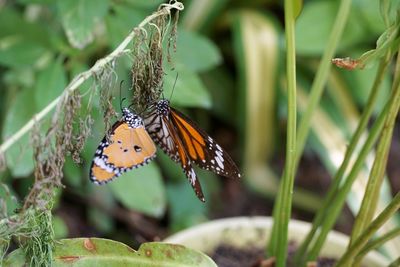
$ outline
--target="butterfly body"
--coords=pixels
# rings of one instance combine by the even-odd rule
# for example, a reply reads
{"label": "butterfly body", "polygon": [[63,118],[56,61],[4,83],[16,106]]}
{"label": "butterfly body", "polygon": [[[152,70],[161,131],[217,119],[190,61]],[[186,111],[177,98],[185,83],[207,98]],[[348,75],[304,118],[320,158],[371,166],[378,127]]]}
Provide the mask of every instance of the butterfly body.
{"label": "butterfly body", "polygon": [[119,176],[125,172],[148,163],[155,157],[156,147],[145,129],[142,118],[132,112],[125,107],[122,111],[123,115],[121,121],[116,122],[112,127],[109,136],[104,137],[95,153],[90,170],[90,179],[97,184],[103,184],[108,182]]}
{"label": "butterfly body", "polygon": [[168,100],[163,99],[154,104],[149,114],[144,119],[147,130],[154,141],[172,160],[180,164],[195,192],[199,199],[204,201],[204,196],[198,179],[193,167],[193,163],[203,169],[212,171],[223,176],[235,178],[240,178],[240,174],[238,169],[233,161],[227,153],[207,134],[196,125],[193,121],[177,110],[171,107]]}

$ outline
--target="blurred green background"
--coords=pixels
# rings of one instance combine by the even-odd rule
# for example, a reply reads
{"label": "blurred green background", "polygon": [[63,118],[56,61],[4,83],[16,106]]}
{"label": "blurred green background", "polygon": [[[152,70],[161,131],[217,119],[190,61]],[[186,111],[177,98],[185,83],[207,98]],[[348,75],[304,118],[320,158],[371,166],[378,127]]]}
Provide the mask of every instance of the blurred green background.
{"label": "blurred green background", "polygon": [[[243,179],[235,180],[219,177],[209,172],[197,170],[205,192],[206,204],[197,199],[180,168],[162,153],[157,153],[157,159],[148,165],[127,173],[105,186],[95,186],[89,181],[88,172],[94,152],[105,133],[103,119],[99,107],[99,93],[90,101],[94,107],[92,132],[81,154],[82,162],[78,165],[67,155],[63,181],[54,210],[54,227],[57,238],[68,237],[99,236],[121,241],[134,247],[145,241],[163,238],[168,234],[197,223],[220,217],[247,215],[270,215],[284,162],[286,118],[286,97],[284,78],[283,4],[279,1],[262,1],[195,0],[183,1],[185,9],[180,15],[176,52],[173,56],[173,68],[165,68],[164,95],[169,98],[177,72],[179,76],[171,100],[173,106],[185,112],[227,150],[243,171]],[[72,1],[28,0],[0,1],[0,128],[2,141],[6,140],[35,114],[57,97],[76,74],[89,68],[98,60],[114,50],[130,31],[163,2],[159,0],[76,0]],[[351,72],[333,67],[319,110],[315,114],[310,136],[298,171],[294,201],[294,217],[310,221],[329,183],[331,175],[340,163],[349,137],[354,129],[373,82],[376,66],[371,65],[367,68]],[[306,104],[307,95],[337,12],[339,1],[315,0],[305,2],[296,26],[297,69],[299,106],[299,117]],[[34,163],[29,136],[27,135],[5,153],[6,169],[0,173],[0,196],[2,200],[2,216],[10,215],[18,208],[32,185]],[[354,0],[349,20],[337,52],[337,57],[356,57],[375,47],[376,40],[385,30],[379,11],[379,2],[374,0]],[[353,218],[352,211],[360,204],[361,196],[355,188],[349,200],[349,204],[337,226],[340,231],[349,232]],[[123,57],[118,60],[115,70],[119,81],[124,80],[123,89],[130,86],[131,57]],[[391,78],[389,71],[380,93],[381,101],[377,108],[381,108],[388,95]],[[119,110],[119,82],[115,82],[114,92],[115,108]],[[389,161],[388,177],[399,172],[399,167]],[[94,84],[92,79],[79,88],[82,94]],[[89,95],[83,95],[82,109],[89,104]],[[396,192],[400,187],[399,183],[391,179],[392,190]],[[393,154],[398,155],[398,140],[393,140]],[[125,96],[132,91],[122,90]]]}

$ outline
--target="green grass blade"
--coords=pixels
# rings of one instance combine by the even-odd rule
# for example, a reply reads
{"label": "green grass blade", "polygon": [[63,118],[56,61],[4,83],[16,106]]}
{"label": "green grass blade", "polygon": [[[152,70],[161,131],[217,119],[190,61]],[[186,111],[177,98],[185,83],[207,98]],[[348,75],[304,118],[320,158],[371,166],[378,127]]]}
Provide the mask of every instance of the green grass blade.
{"label": "green grass blade", "polygon": [[296,65],[295,42],[295,16],[296,8],[293,1],[287,0],[284,2],[285,10],[285,28],[287,55],[286,65],[288,92],[288,118],[287,127],[286,160],[284,174],[281,186],[282,190],[278,196],[279,197],[280,207],[274,214],[277,217],[274,217],[274,229],[276,226],[278,235],[276,241],[277,241],[276,254],[276,266],[281,267],[286,266],[287,249],[288,239],[288,225],[291,213],[293,188],[295,172],[296,142],[296,114],[297,110],[296,103]]}
{"label": "green grass blade", "polygon": [[400,193],[398,192],[389,205],[380,214],[359,236],[354,242],[353,244],[340,259],[335,266],[337,267],[354,266],[350,264],[354,258],[365,246],[368,241],[384,223],[388,220],[397,212],[400,207]]}
{"label": "green grass blade", "polygon": [[354,261],[354,265],[358,265],[362,261],[363,257],[369,253],[371,251],[381,246],[386,243],[390,240],[398,236],[400,236],[400,227],[398,227],[390,231],[376,239],[370,242],[359,252]]}

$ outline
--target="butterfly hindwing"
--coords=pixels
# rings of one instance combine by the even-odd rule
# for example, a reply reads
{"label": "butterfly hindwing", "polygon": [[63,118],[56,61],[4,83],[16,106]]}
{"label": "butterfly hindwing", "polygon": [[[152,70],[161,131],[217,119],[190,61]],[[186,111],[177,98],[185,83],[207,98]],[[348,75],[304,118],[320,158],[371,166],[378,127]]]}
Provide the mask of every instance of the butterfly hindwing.
{"label": "butterfly hindwing", "polygon": [[108,138],[104,137],[97,150],[93,159],[90,171],[90,178],[94,183],[101,184],[106,183],[125,172],[132,169],[146,164],[155,157],[156,148],[151,138],[145,129],[141,118],[131,112],[127,109],[123,109],[123,120],[118,122],[113,125]]}

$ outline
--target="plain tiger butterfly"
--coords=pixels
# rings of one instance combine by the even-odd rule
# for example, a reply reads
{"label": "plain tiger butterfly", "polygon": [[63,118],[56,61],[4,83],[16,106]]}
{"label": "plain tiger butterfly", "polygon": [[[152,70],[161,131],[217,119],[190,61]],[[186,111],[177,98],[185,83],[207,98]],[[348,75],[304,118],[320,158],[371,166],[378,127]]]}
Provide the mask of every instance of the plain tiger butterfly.
{"label": "plain tiger butterfly", "polygon": [[126,171],[133,169],[148,163],[155,157],[156,149],[155,145],[144,126],[142,118],[132,112],[127,108],[122,108],[122,119],[114,124],[110,131],[109,136],[105,136],[98,146],[93,159],[90,170],[90,177],[91,181],[97,184],[103,184],[108,182],[119,176]]}
{"label": "plain tiger butterfly", "polygon": [[217,174],[227,177],[240,178],[240,173],[236,165],[229,155],[207,134],[202,130],[190,119],[175,109],[171,107],[168,100],[163,99],[152,105],[149,112],[144,118],[145,127],[156,144],[174,161],[181,164],[183,170],[194,190],[197,196],[201,201],[205,201],[201,185],[191,164],[194,163],[203,169],[212,171]]}

